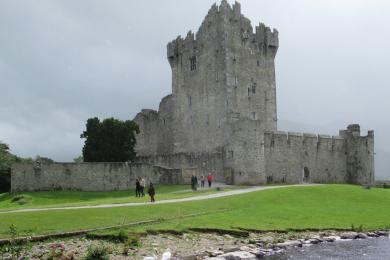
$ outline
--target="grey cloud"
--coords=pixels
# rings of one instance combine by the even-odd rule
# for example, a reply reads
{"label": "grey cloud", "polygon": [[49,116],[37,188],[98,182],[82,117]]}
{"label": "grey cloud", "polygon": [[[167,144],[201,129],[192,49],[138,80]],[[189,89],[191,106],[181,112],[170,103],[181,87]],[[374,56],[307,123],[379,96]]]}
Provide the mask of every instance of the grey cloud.
{"label": "grey cloud", "polygon": [[[0,139],[10,144],[13,151],[22,156],[33,156],[39,154],[63,161],[68,161],[80,154],[83,140],[79,138],[87,118],[94,116],[107,117],[132,118],[142,108],[157,108],[161,98],[170,93],[171,81],[170,70],[166,57],[166,43],[180,35],[185,35],[188,30],[196,31],[214,1],[205,0],[195,1],[171,0],[153,1],[91,1],[62,0],[54,1],[2,0],[0,7]],[[362,0],[277,0],[273,1],[241,0],[242,12],[255,24],[262,22],[280,31],[280,48],[276,60],[279,125],[282,130],[317,132],[336,135],[338,130],[353,122],[360,123],[364,131],[373,128],[376,132],[377,162],[377,176],[390,178],[388,156],[390,152],[390,138],[386,135],[390,125],[386,111],[390,110],[388,86],[390,75],[387,71],[390,66],[390,32],[387,27],[390,22],[390,2],[383,0],[366,1]]]}

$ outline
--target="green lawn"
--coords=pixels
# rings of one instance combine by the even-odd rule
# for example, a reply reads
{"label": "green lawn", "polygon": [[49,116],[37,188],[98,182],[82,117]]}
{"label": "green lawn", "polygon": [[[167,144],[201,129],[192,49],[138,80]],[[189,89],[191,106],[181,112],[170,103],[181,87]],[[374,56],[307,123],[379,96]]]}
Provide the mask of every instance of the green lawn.
{"label": "green lawn", "polygon": [[[134,202],[146,202],[150,200],[149,196],[146,194],[148,189],[145,189],[145,197],[137,198],[135,196],[135,190],[106,192],[90,192],[68,191],[40,192],[27,192],[12,194],[0,194],[0,212],[9,210],[29,208],[67,207],[72,206],[98,205],[105,204],[114,204]],[[209,189],[199,190],[195,192],[191,191],[189,185],[156,185],[156,199],[161,200],[182,198],[210,194],[218,192],[216,189]],[[232,188],[223,188],[224,191],[232,189]],[[16,200],[22,195],[21,200]]]}
{"label": "green lawn", "polygon": [[[22,233],[29,231],[35,234],[41,234],[108,226],[122,223],[124,219],[126,223],[150,219],[169,218],[202,212],[209,214],[195,217],[181,218],[152,225],[139,225],[131,230],[136,231],[166,229],[183,230],[193,227],[232,229],[242,228],[264,230],[277,230],[315,228],[350,228],[352,224],[356,227],[362,225],[364,229],[377,229],[390,227],[390,190],[382,189],[365,190],[359,186],[345,185],[323,185],[321,186],[291,187],[254,192],[235,196],[199,201],[169,204],[152,205],[103,209],[64,210],[43,212],[33,212],[0,214],[0,237],[6,237],[8,228],[12,224],[16,225]],[[226,210],[223,212],[215,212],[219,210]]]}

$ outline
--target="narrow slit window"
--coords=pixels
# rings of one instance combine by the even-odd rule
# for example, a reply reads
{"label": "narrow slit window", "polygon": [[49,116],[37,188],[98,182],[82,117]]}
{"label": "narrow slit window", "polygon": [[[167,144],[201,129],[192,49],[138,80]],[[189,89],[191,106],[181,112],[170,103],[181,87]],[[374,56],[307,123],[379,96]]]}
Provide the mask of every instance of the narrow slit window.
{"label": "narrow slit window", "polygon": [[256,117],[256,112],[251,112],[251,116],[253,120],[254,120],[258,119]]}
{"label": "narrow slit window", "polygon": [[193,71],[197,69],[197,61],[195,56],[194,56],[190,58],[190,70]]}
{"label": "narrow slit window", "polygon": [[252,91],[252,94],[255,94],[256,92],[256,85],[258,84],[254,83],[253,83],[251,87]]}

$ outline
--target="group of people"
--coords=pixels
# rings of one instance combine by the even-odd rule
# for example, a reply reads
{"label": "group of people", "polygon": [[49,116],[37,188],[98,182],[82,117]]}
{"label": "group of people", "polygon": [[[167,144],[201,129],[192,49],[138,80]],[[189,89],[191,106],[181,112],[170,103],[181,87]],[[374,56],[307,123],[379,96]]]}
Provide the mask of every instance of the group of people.
{"label": "group of people", "polygon": [[[144,178],[137,178],[136,181],[136,197],[144,197],[145,195],[144,191],[145,189],[145,185],[146,183]],[[155,202],[155,197],[154,199],[155,193],[154,183],[150,182],[148,190],[148,193],[151,199],[151,202]]]}
{"label": "group of people", "polygon": [[[193,191],[196,191],[199,183],[198,184],[198,179],[196,175],[194,173],[191,178],[191,187]],[[207,176],[208,187],[211,188],[213,179],[213,176],[210,172]],[[203,173],[200,178],[201,187],[204,188],[205,186],[206,177]]]}
{"label": "group of people", "polygon": [[[136,181],[136,197],[144,197],[145,195],[144,191],[146,182],[144,178],[137,178]],[[208,183],[208,187],[211,188],[213,180],[213,177],[211,173],[209,173],[206,178],[204,174],[201,175],[200,179],[201,187],[204,188],[206,179]],[[152,202],[155,202],[155,195],[156,193],[154,185],[151,181],[148,188],[148,193]],[[193,191],[196,191],[198,186],[198,179],[197,177],[194,173],[191,178],[191,186]]]}

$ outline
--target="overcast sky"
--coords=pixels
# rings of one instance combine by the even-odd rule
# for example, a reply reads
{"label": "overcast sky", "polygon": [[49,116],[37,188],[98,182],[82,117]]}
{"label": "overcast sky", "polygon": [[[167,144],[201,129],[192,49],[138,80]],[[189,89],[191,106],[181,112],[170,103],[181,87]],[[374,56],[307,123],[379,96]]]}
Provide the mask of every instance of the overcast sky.
{"label": "overcast sky", "polygon": [[[153,0],[148,1],[124,0],[109,1],[75,0],[0,0],[0,139],[10,145],[12,152],[25,157],[46,156],[59,161],[69,161],[81,154],[83,140],[79,138],[88,118],[96,116],[103,118],[112,116],[123,119],[131,119],[143,108],[157,109],[161,98],[171,92],[171,73],[166,57],[166,43],[180,35],[185,35],[188,30],[196,31],[214,0]],[[255,25],[262,22],[279,30],[280,46],[276,59],[277,94],[279,125],[279,130],[300,131],[335,135],[349,123],[360,123],[364,135],[368,129],[375,129],[377,178],[390,178],[390,139],[389,135],[390,87],[390,0],[241,0],[242,11]]]}

